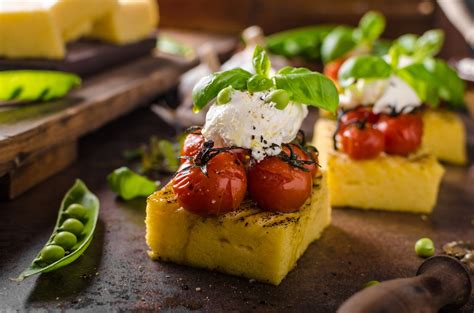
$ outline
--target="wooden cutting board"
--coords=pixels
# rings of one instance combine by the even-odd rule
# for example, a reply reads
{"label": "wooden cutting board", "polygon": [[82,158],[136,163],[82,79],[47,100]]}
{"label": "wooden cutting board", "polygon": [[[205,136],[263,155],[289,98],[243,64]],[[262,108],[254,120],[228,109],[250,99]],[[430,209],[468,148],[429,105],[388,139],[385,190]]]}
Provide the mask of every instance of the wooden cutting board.
{"label": "wooden cutting board", "polygon": [[[0,107],[0,198],[14,198],[34,185],[69,165],[76,157],[76,141],[79,137],[91,132],[142,105],[148,104],[162,94],[177,85],[181,74],[197,64],[197,59],[171,58],[158,53],[137,59],[123,65],[86,78],[81,87],[62,99],[41,103],[12,107]],[[233,37],[165,30],[161,32],[193,47],[198,47],[206,42],[212,44],[220,55],[228,55],[235,47],[237,40]]]}

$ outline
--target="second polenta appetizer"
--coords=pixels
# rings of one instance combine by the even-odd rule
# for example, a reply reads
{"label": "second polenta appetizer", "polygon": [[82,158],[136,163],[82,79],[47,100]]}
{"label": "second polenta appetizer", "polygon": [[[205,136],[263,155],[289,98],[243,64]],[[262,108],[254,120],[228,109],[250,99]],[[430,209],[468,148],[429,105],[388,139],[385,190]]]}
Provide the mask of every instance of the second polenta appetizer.
{"label": "second polenta appetizer", "polygon": [[[423,116],[427,104],[437,103],[445,96],[439,84],[423,63],[415,63],[402,67],[398,65],[400,58],[399,49],[393,49],[390,55],[390,65],[384,58],[375,56],[359,56],[348,59],[340,69],[338,76],[343,92],[340,97],[340,106],[337,122],[330,119],[320,119],[315,126],[315,142],[320,150],[320,159],[323,164],[327,164],[329,185],[332,205],[362,208],[424,213],[430,213],[435,206],[440,182],[444,171],[433,154],[423,147],[423,134],[427,128]],[[446,69],[441,60],[432,60]]]}
{"label": "second polenta appetizer", "polygon": [[292,268],[311,242],[317,239],[330,222],[330,209],[325,172],[319,168],[317,151],[314,147],[307,145],[299,129],[308,112],[307,106],[317,106],[335,112],[338,102],[337,90],[332,82],[323,75],[303,68],[283,68],[270,78],[270,62],[264,50],[257,45],[253,57],[254,75],[240,68],[215,73],[202,79],[194,88],[193,97],[196,112],[211,104],[203,128],[195,128],[187,135],[181,154],[182,164],[171,182],[161,190],[150,196],[148,200],[146,221],[147,229],[146,237],[152,258],[220,271],[278,285]]}

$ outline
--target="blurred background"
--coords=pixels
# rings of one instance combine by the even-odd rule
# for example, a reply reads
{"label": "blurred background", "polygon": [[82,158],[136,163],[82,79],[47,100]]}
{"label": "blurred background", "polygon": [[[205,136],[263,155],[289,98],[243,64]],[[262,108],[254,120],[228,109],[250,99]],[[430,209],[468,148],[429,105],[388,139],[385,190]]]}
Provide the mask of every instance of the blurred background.
{"label": "blurred background", "polygon": [[[182,28],[233,34],[238,34],[246,27],[252,25],[258,25],[262,27],[266,35],[290,28],[324,23],[357,25],[361,16],[368,10],[377,10],[383,13],[387,20],[387,27],[382,37],[394,38],[406,33],[420,34],[429,29],[440,28],[446,32],[445,43],[439,56],[446,58],[458,58],[467,57],[472,52],[462,34],[451,22],[444,11],[446,5],[458,7],[466,10],[470,7],[474,6],[474,2],[470,0],[374,0],[339,0],[335,1],[319,0],[230,0],[226,1],[214,0],[159,0],[161,20],[159,26],[164,27]],[[470,32],[472,37],[474,27],[471,21],[471,29],[463,29],[464,33]],[[466,13],[472,17],[472,13]]]}

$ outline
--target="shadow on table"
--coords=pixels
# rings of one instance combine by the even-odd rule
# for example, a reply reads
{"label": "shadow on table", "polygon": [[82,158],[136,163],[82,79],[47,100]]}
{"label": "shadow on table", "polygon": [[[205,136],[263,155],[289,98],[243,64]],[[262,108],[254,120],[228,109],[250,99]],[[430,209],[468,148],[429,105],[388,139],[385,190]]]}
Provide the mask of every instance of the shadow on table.
{"label": "shadow on table", "polygon": [[46,273],[40,275],[26,301],[27,305],[39,302],[46,302],[65,298],[76,295],[89,287],[96,276],[101,262],[104,242],[105,228],[103,221],[99,220],[97,226],[93,239],[90,245],[83,255],[70,265],[52,272]]}

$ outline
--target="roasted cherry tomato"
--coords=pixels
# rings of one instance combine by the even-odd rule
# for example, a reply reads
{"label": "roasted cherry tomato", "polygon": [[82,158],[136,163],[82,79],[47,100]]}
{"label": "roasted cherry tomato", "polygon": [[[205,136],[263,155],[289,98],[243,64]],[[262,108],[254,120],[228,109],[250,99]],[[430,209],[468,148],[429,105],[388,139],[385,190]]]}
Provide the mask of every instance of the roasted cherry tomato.
{"label": "roasted cherry tomato", "polygon": [[419,114],[401,114],[396,116],[382,115],[376,126],[384,135],[385,139],[385,151],[390,154],[400,155],[405,156],[417,150],[421,145],[423,130],[423,123]]}
{"label": "roasted cherry tomato", "polygon": [[384,135],[377,129],[373,128],[369,125],[351,124],[341,131],[340,136],[342,151],[349,155],[353,159],[369,159],[377,157],[384,149]]}
{"label": "roasted cherry tomato", "polygon": [[341,58],[330,62],[325,65],[324,68],[324,73],[325,75],[336,83],[338,83],[338,74],[340,69],[342,65],[345,61],[346,60],[345,58]]}
{"label": "roasted cherry tomato", "polygon": [[252,199],[264,210],[282,212],[293,212],[299,210],[311,194],[312,184],[312,176],[310,171],[304,171],[287,163],[277,156],[272,156],[264,159],[249,169],[248,176],[249,191]]}
{"label": "roasted cherry tomato", "polygon": [[[183,145],[181,151],[181,157],[185,156],[189,157],[193,157],[197,155],[197,154],[200,150],[205,140],[200,131],[200,130],[194,132],[187,135],[183,143]],[[181,163],[183,163],[187,160],[185,158],[181,158]]]}
{"label": "roasted cherry tomato", "polygon": [[315,163],[316,164],[304,164],[304,167],[310,171],[313,177],[318,171],[318,166],[316,163],[318,163],[318,153],[316,149],[311,148],[307,148],[307,151],[303,151],[298,145],[294,144],[290,144],[287,146],[283,146],[283,150],[289,157],[290,155],[290,151],[288,147],[289,146],[292,148],[293,152],[297,157],[297,160],[306,161],[314,161]]}
{"label": "roasted cherry tomato", "polygon": [[193,213],[205,216],[213,216],[221,214],[237,209],[240,205],[245,195],[247,187],[247,179],[245,169],[241,162],[235,154],[228,152],[221,152],[207,162],[207,177],[201,168],[195,167],[188,170],[184,170],[185,168],[193,165],[193,161],[187,161],[181,165],[180,169],[172,182],[173,190],[177,198],[178,203],[185,209]]}
{"label": "roasted cherry tomato", "polygon": [[374,124],[378,121],[379,117],[379,115],[375,114],[370,107],[363,106],[359,106],[353,110],[348,111],[343,113],[344,114],[340,117],[340,121],[339,121],[341,126],[346,126],[357,122],[361,122],[370,124]]}

